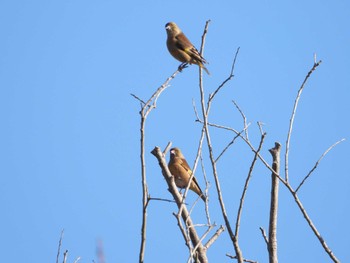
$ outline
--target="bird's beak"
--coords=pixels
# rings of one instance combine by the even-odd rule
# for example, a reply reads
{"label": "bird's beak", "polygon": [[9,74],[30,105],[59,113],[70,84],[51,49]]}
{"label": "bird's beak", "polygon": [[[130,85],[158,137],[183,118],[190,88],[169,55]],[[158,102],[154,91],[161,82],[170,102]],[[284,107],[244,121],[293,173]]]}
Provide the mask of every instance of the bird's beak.
{"label": "bird's beak", "polygon": [[164,28],[168,31],[169,30],[170,32],[170,26],[169,25]]}

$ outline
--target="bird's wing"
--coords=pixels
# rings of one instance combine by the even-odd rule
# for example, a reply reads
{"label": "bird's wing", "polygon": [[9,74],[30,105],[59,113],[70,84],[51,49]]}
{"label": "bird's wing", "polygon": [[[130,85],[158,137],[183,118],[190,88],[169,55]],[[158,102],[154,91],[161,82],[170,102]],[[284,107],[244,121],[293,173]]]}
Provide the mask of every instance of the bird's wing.
{"label": "bird's wing", "polygon": [[188,175],[192,175],[192,171],[190,167],[185,159],[181,158],[181,163],[180,163],[183,168],[190,174]]}
{"label": "bird's wing", "polygon": [[[200,187],[194,175],[192,178],[192,183],[194,183],[195,187],[191,184],[190,186],[190,190],[191,189],[197,193],[197,194],[201,196],[202,195],[204,196]],[[191,175],[192,177],[192,170],[190,169],[188,164],[186,160],[185,159],[181,159],[182,161],[182,167],[186,169],[187,167],[187,171],[190,177]]]}
{"label": "bird's wing", "polygon": [[207,61],[202,57],[197,49],[193,46],[188,50],[186,51],[191,57],[198,61],[202,63],[207,63]]}
{"label": "bird's wing", "polygon": [[192,172],[187,163],[186,160],[179,158],[176,157],[173,161],[171,161],[169,165],[168,164],[169,169],[172,174],[173,175],[181,179],[181,177],[185,176],[186,178],[182,179],[184,180],[188,178],[192,173]]}
{"label": "bird's wing", "polygon": [[201,56],[199,52],[183,33],[179,34],[180,35],[175,36],[176,42],[175,44],[177,48],[184,51],[185,52],[192,58],[197,61],[201,63],[207,63],[207,61]]}
{"label": "bird's wing", "polygon": [[[185,159],[181,159],[182,162],[181,165],[185,170],[186,168],[187,173],[188,171],[189,176],[192,176],[192,171],[189,166],[186,160]],[[192,180],[198,188],[200,192],[202,192],[200,187],[199,186],[199,185],[195,177],[193,175]]]}
{"label": "bird's wing", "polygon": [[193,47],[193,45],[183,33],[180,34],[176,36],[175,35],[176,44],[175,42],[176,47],[183,51],[187,52],[188,49],[192,47]]}

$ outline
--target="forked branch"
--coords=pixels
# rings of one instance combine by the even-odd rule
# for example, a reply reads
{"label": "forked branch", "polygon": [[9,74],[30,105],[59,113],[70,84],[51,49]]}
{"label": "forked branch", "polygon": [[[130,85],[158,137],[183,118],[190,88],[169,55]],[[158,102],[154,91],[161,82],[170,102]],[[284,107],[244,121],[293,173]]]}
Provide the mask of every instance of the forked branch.
{"label": "forked branch", "polygon": [[140,148],[141,170],[142,196],[142,217],[141,236],[141,240],[139,256],[139,262],[142,263],[144,262],[145,247],[146,241],[147,216],[147,206],[149,202],[149,196],[146,175],[145,147],[145,126],[148,114],[154,109],[156,108],[156,104],[159,97],[164,90],[168,87],[170,82],[179,72],[179,70],[177,70],[169,77],[166,80],[151,96],[146,102],[135,95],[131,94],[133,97],[139,101],[141,105],[141,109],[139,113],[141,118],[140,125]]}
{"label": "forked branch", "polygon": [[326,150],[317,161],[313,167],[300,183],[296,189],[295,192],[296,194],[298,191],[305,182],[316,169],[321,161],[326,155],[330,150],[331,150],[337,145],[345,140],[344,138],[335,143]]}

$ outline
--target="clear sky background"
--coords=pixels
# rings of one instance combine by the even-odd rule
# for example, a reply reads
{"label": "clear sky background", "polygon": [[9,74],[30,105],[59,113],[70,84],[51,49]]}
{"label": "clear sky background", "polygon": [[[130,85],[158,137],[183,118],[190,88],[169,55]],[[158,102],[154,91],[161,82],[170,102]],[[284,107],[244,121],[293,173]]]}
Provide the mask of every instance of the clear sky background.
{"label": "clear sky background", "polygon": [[[0,145],[1,262],[55,262],[60,231],[65,228],[62,250],[69,249],[69,263],[81,256],[80,262],[97,262],[96,245],[102,241],[106,262],[137,262],[140,242],[141,214],[141,184],[139,150],[139,103],[129,95],[131,92],[146,100],[180,65],[167,53],[165,23],[175,21],[198,48],[206,20],[211,19],[205,49],[205,55],[211,76],[204,75],[206,94],[212,92],[228,75],[236,49],[240,47],[234,78],[215,99],[209,121],[241,130],[243,121],[231,101],[235,100],[241,107],[250,123],[250,138],[257,148],[260,136],[256,122],[261,120],[268,135],[261,153],[271,163],[268,151],[276,141],[281,142],[284,152],[289,120],[296,93],[313,62],[314,52],[323,62],[310,78],[300,101],[291,142],[290,163],[290,178],[294,188],[331,144],[343,138],[350,139],[349,111],[350,11],[349,1],[179,1],[13,1],[0,2],[0,112],[1,116]],[[152,197],[171,198],[155,158],[149,152],[156,146],[165,147],[168,141],[181,148],[189,163],[193,165],[201,127],[195,121],[192,100],[199,106],[198,67],[191,66],[178,75],[159,99],[156,110],[152,112],[147,122],[146,155],[149,190]],[[300,197],[318,229],[341,262],[350,262],[349,199],[349,141],[345,140],[328,154],[300,192]],[[281,185],[278,230],[279,257],[281,262],[331,262],[306,223],[289,193]],[[242,217],[240,242],[244,257],[261,262],[268,262],[266,248],[259,227],[268,227],[270,172],[259,162],[254,172]],[[149,206],[146,262],[187,262],[187,250],[172,213],[177,210],[173,203],[153,202]],[[238,141],[217,165],[230,220],[235,219],[239,199],[253,154],[242,141]],[[226,231],[208,251],[209,262],[232,262],[224,254],[234,252]],[[206,169],[211,186],[209,190],[212,221],[223,225],[210,167],[206,161]],[[232,134],[211,129],[215,155],[232,139]],[[199,224],[205,222],[204,207],[201,201],[193,211],[193,220]],[[195,175],[204,189],[203,173],[199,169]],[[195,201],[195,195],[189,192],[188,203]],[[207,162],[207,150],[203,153]]]}

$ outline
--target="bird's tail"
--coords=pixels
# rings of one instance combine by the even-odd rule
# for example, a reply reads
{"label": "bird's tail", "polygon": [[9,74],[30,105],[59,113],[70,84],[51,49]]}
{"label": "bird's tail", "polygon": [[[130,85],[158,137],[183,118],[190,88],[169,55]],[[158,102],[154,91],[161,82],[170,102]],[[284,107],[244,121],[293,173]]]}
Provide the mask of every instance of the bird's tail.
{"label": "bird's tail", "polygon": [[197,183],[192,181],[192,183],[190,187],[191,190],[195,192],[198,196],[200,196],[203,201],[206,202],[207,197],[205,196],[200,188]]}
{"label": "bird's tail", "polygon": [[202,192],[200,196],[203,201],[206,202],[207,197],[206,197]]}
{"label": "bird's tail", "polygon": [[207,74],[210,75],[210,73],[207,68],[202,64],[204,63],[200,63],[199,66],[203,69],[204,69]]}

